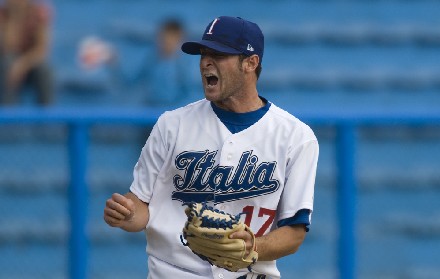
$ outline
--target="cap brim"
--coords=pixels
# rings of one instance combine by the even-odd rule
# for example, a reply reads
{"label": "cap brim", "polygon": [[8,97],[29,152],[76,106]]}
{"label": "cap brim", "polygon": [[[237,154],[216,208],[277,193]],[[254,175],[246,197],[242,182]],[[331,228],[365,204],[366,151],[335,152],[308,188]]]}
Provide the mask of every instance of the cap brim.
{"label": "cap brim", "polygon": [[183,43],[181,47],[182,51],[188,54],[195,55],[199,55],[200,53],[201,48],[209,48],[222,53],[233,54],[241,54],[242,52],[233,48],[217,42],[213,41],[205,40],[200,40],[202,41],[194,42],[187,42]]}

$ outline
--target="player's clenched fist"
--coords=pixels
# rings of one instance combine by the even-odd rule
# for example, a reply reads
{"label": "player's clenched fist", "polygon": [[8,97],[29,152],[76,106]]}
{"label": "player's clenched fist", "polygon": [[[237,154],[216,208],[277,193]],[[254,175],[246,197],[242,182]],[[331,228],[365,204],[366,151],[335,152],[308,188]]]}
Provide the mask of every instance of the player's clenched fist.
{"label": "player's clenched fist", "polygon": [[104,210],[104,219],[109,226],[116,227],[120,227],[131,220],[134,214],[135,208],[134,202],[130,199],[124,196],[117,193],[114,193],[111,198],[106,201],[106,206]]}
{"label": "player's clenched fist", "polygon": [[144,230],[148,222],[149,218],[149,213],[148,204],[140,200],[137,196],[130,192],[124,195],[115,193],[106,201],[106,205],[104,209],[104,219],[106,223],[113,227],[118,227],[124,230],[134,232]]}

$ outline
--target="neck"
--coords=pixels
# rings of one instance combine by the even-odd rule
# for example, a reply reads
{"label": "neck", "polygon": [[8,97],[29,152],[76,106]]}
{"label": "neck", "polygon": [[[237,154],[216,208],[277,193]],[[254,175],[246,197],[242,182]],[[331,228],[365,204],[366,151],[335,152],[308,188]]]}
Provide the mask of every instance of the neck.
{"label": "neck", "polygon": [[245,98],[238,98],[234,96],[222,101],[213,101],[214,104],[218,107],[224,110],[239,113],[244,113],[254,111],[259,109],[264,106],[264,102],[259,98],[258,93],[256,93],[249,97]]}

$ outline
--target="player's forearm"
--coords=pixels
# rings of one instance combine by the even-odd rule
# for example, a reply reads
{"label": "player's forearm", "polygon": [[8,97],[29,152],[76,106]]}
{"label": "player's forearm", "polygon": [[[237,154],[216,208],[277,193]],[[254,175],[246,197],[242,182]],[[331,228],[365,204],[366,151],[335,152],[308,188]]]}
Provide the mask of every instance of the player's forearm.
{"label": "player's forearm", "polygon": [[124,196],[130,199],[134,202],[135,206],[135,209],[131,218],[121,226],[119,227],[122,229],[129,232],[138,232],[144,230],[149,220],[149,211],[148,206],[149,205],[137,198],[137,196],[130,192],[124,195]]}
{"label": "player's forearm", "polygon": [[275,260],[293,253],[297,251],[304,240],[306,234],[305,229],[303,225],[297,225],[295,226],[284,226],[275,230],[264,236],[256,238],[257,249],[259,257],[258,258],[259,261],[268,261]]}

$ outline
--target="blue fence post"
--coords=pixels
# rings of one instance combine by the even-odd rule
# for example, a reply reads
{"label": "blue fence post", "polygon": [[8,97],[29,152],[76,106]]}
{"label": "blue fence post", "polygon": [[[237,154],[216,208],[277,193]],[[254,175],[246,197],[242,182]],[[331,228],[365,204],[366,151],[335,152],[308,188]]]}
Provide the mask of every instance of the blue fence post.
{"label": "blue fence post", "polygon": [[339,225],[338,258],[338,267],[340,279],[355,279],[356,275],[356,226],[355,222],[356,208],[356,188],[355,159],[356,147],[355,128],[353,124],[344,123],[338,126],[337,143],[337,161],[338,165],[337,176],[337,205]]}
{"label": "blue fence post", "polygon": [[69,252],[69,279],[87,279],[88,246],[88,239],[86,229],[86,224],[88,197],[88,190],[86,182],[88,135],[88,129],[87,125],[79,123],[69,125],[69,144],[70,176],[71,182],[68,193],[70,221]]}

